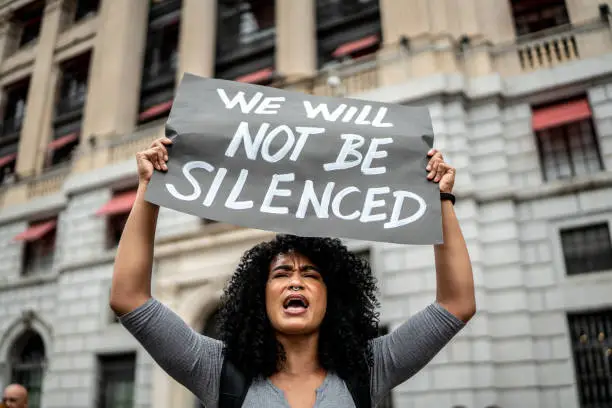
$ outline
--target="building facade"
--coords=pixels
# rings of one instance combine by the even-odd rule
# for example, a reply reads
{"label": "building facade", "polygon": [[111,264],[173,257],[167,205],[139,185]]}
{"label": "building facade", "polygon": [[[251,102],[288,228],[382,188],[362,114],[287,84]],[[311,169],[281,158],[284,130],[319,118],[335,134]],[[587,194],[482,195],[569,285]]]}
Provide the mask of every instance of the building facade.
{"label": "building facade", "polygon": [[[422,371],[392,392],[387,407],[522,407],[557,408],[600,407],[612,405],[612,31],[610,3],[597,0],[23,0],[1,0],[0,11],[0,385],[22,381],[31,391],[31,407],[194,407],[194,397],[163,373],[114,318],[107,305],[115,247],[133,201],[137,179],[133,154],[161,135],[182,72],[241,81],[320,95],[343,96],[394,103],[428,105],[434,125],[436,144],[458,170],[456,207],[473,260],[479,311],[467,328]],[[243,250],[272,235],[161,209],[155,253],[155,294],[195,329],[214,336],[214,315],[222,289]],[[346,244],[369,258],[380,282],[383,326],[391,330],[434,298],[435,282],[432,248],[351,241]]]}

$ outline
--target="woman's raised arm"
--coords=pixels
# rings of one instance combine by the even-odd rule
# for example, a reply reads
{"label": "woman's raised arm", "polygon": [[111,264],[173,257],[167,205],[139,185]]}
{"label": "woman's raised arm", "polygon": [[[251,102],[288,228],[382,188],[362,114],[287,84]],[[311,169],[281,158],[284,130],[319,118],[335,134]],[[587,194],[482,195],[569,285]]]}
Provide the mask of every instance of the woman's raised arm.
{"label": "woman's raised arm", "polygon": [[167,170],[166,161],[168,159],[166,145],[173,143],[167,138],[162,138],[153,142],[150,148],[136,154],[139,182],[136,199],[126,222],[118,247],[115,260],[111,286],[110,306],[117,315],[123,315],[135,309],[146,302],[151,296],[151,279],[153,260],[153,248],[159,207],[144,200],[146,188],[155,169],[162,171]]}
{"label": "woman's raised arm", "polygon": [[[453,205],[450,201],[446,200],[442,202],[442,224],[444,243],[434,246],[437,286],[436,301],[463,322],[469,321],[476,311],[475,293],[471,262],[468,251]],[[431,158],[427,168],[429,172],[428,178],[438,183],[441,193],[452,193],[455,177],[455,169],[445,162],[441,153],[435,150],[430,151]]]}
{"label": "woman's raised arm", "polygon": [[[465,325],[475,313],[476,308],[471,263],[466,245],[451,201],[445,200],[442,203],[442,226],[444,243],[434,247],[437,284],[436,301],[414,315],[392,332],[373,341],[374,364],[371,382],[372,400],[376,404],[394,387],[409,379],[431,361]],[[452,193],[455,175],[455,169],[445,163],[441,153],[433,150],[428,153],[431,158],[426,169],[428,179],[439,184],[441,193]]]}
{"label": "woman's raised arm", "polygon": [[128,218],[119,243],[113,272],[110,301],[111,308],[120,318],[122,324],[146,350],[161,368],[196,395],[207,406],[214,406],[218,397],[219,377],[222,365],[222,343],[197,333],[176,314],[151,296],[151,282],[154,241],[159,207],[144,200],[144,194],[154,170],[165,171],[168,154],[166,146],[173,142],[167,138],[162,138],[154,141],[150,148],[136,154],[139,179],[137,197]]}

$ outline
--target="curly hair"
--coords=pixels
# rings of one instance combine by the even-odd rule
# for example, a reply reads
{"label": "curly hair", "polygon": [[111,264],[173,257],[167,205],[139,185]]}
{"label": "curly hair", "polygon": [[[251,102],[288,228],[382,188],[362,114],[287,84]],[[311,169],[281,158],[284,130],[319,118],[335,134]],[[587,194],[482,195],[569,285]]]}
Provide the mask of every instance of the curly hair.
{"label": "curly hair", "polygon": [[234,274],[230,279],[223,295],[219,312],[219,333],[224,345],[225,357],[250,379],[257,377],[267,378],[281,368],[284,361],[284,350],[277,340],[266,311],[265,290],[271,262],[275,256],[293,251],[307,257],[321,270],[323,279],[327,287],[327,308],[319,332],[318,358],[321,366],[345,379],[360,373],[367,374],[372,364],[372,353],[369,341],[378,334],[378,302],[376,298],[376,281],[366,260],[348,250],[338,239],[301,237],[290,235],[277,235],[273,240],[259,244],[244,253]]}

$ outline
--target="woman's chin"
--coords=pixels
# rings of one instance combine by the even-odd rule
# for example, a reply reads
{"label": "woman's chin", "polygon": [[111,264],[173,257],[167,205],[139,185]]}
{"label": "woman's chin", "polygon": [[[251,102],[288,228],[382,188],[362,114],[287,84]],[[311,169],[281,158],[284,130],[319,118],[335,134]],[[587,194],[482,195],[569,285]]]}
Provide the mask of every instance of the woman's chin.
{"label": "woman's chin", "polygon": [[317,328],[310,323],[305,320],[300,321],[297,319],[292,319],[295,321],[286,322],[282,322],[279,326],[277,330],[280,334],[287,335],[303,335],[315,333]]}

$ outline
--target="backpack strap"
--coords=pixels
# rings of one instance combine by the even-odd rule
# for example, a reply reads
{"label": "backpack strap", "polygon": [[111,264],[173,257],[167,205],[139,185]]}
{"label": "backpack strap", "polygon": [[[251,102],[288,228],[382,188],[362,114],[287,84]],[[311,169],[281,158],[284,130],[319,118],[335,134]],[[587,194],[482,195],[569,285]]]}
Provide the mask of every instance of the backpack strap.
{"label": "backpack strap", "polygon": [[363,377],[356,375],[352,375],[347,379],[346,383],[355,404],[356,408],[371,408],[371,400],[370,385],[368,381],[367,385],[361,378]]}
{"label": "backpack strap", "polygon": [[249,388],[250,382],[244,376],[231,362],[226,359],[224,359],[221,372],[219,394],[219,408],[241,408]]}
{"label": "backpack strap", "polygon": [[[250,386],[250,381],[246,379],[242,373],[230,362],[226,359],[224,359],[221,372],[219,395],[219,408],[241,408],[247,393]],[[356,375],[352,375],[346,381],[347,387],[357,408],[371,408],[371,404],[370,383],[365,384],[361,377]]]}

